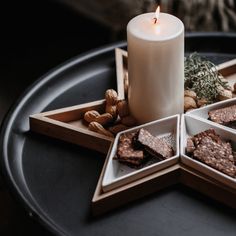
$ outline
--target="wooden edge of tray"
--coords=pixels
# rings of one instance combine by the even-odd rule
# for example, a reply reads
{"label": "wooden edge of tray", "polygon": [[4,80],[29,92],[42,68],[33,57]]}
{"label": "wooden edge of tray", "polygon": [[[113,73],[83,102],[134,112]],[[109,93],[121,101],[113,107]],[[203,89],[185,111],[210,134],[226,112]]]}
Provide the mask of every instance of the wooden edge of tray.
{"label": "wooden edge of tray", "polygon": [[35,132],[51,137],[75,144],[101,152],[106,154],[113,140],[113,138],[108,137],[104,135],[88,130],[87,126],[82,123],[84,122],[77,121],[73,121],[81,118],[84,113],[89,110],[95,109],[99,111],[105,108],[105,100],[100,100],[98,101],[88,103],[65,108],[59,109],[52,111],[31,115],[29,119],[30,125],[30,129]]}
{"label": "wooden edge of tray", "polygon": [[211,198],[232,208],[236,209],[236,203],[235,199],[236,195],[236,190],[228,187],[221,183],[207,176],[197,171],[182,164],[180,166],[180,183],[205,195]]}
{"label": "wooden edge of tray", "polygon": [[216,66],[217,70],[224,76],[226,76],[230,75],[234,73],[236,73],[236,59],[234,59],[223,63]]}
{"label": "wooden edge of tray", "polygon": [[143,197],[150,194],[158,191],[167,187],[178,183],[180,174],[179,169],[179,165],[177,164],[157,172],[153,174],[149,175],[137,180],[125,185],[112,190],[108,192],[102,192],[102,181],[105,170],[107,164],[108,158],[106,158],[96,189],[93,197],[91,206],[93,217],[107,212],[113,209]]}
{"label": "wooden edge of tray", "polygon": [[115,51],[116,70],[117,84],[117,91],[119,99],[121,100],[125,99],[124,82],[125,71],[127,71],[127,59],[128,55],[127,51],[123,50],[119,48],[116,48]]}
{"label": "wooden edge of tray", "polygon": [[236,209],[236,203],[235,199],[236,195],[236,190],[229,188],[222,184],[182,164],[176,164],[172,166],[133,182],[105,193],[102,190],[102,180],[107,162],[106,160],[101,174],[93,197],[91,207],[93,216],[103,214],[111,210],[143,197],[147,195],[152,193],[157,192],[169,186],[177,184],[182,184],[203,194],[211,198],[232,208]]}

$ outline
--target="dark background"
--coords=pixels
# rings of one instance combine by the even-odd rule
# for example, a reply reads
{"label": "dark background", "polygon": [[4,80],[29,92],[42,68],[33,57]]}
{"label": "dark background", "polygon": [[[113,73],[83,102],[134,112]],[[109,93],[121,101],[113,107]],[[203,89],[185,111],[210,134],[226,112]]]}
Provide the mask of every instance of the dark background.
{"label": "dark background", "polygon": [[[1,23],[0,78],[1,83],[0,88],[0,123],[9,108],[25,89],[30,84],[53,67],[76,55],[111,42],[112,34],[108,28],[104,27],[67,7],[59,3],[49,0],[21,0],[19,1],[4,1],[4,4],[1,3]],[[0,235],[51,235],[38,224],[31,220],[24,210],[10,194],[0,175]]]}

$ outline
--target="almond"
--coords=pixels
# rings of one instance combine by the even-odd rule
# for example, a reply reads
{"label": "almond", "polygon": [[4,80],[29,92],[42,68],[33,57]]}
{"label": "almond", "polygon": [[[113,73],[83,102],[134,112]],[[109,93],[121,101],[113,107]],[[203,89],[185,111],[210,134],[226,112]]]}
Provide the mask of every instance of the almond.
{"label": "almond", "polygon": [[117,106],[117,110],[120,117],[124,117],[129,115],[129,108],[128,104],[126,100],[120,100],[119,102],[118,100]]}
{"label": "almond", "polygon": [[109,105],[116,105],[116,104],[118,100],[118,96],[116,91],[112,89],[108,89],[105,94],[106,104]]}
{"label": "almond", "polygon": [[115,120],[117,117],[117,106],[107,105],[106,106],[106,110],[105,108],[106,112],[106,113],[110,113],[113,117]]}
{"label": "almond", "polygon": [[104,135],[110,137],[114,137],[114,135],[109,131],[105,129],[102,125],[97,122],[91,122],[88,127],[89,129],[90,130]]}
{"label": "almond", "polygon": [[197,108],[197,105],[195,101],[192,97],[184,97],[184,111],[186,111],[190,109],[194,109]]}
{"label": "almond", "polygon": [[97,122],[102,125],[106,125],[113,121],[113,116],[109,113],[103,113],[105,114],[101,114],[101,115],[96,117],[94,121]]}
{"label": "almond", "polygon": [[84,115],[84,120],[88,122],[89,123],[93,121],[95,121],[95,119],[99,116],[100,116],[99,112],[98,112],[95,110],[90,110],[92,111],[87,111]]}

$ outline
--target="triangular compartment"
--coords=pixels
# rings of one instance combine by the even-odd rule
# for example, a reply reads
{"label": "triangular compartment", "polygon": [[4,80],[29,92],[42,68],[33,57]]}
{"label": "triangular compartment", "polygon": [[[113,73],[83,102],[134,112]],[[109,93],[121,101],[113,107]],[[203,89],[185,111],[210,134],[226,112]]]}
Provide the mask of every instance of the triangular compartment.
{"label": "triangular compartment", "polygon": [[[176,115],[159,120],[154,121],[125,131],[118,134],[115,139],[112,147],[109,152],[107,157],[108,159],[103,178],[102,183],[102,188],[104,192],[106,192],[129,183],[136,180],[144,177],[158,171],[171,166],[178,163],[179,155],[179,125],[180,115]],[[114,159],[117,149],[118,141],[121,134],[133,132],[140,129],[140,128],[144,128],[150,132],[154,136],[161,137],[166,136],[166,137],[171,135],[172,142],[172,146],[175,152],[174,156],[165,160],[137,169],[131,168],[126,165],[119,162],[118,160]]]}
{"label": "triangular compartment", "polygon": [[217,134],[225,141],[231,141],[232,146],[235,151],[236,149],[236,133],[219,126],[213,123],[205,122],[202,120],[192,116],[186,115],[182,115],[181,120],[181,145],[180,149],[181,157],[181,163],[219,182],[231,188],[236,189],[236,178],[231,177],[199,161],[194,159],[186,154],[186,150],[187,142],[187,138],[209,129],[214,129]]}
{"label": "triangular compartment", "polygon": [[105,100],[101,100],[93,102],[74,106],[69,107],[32,115],[30,117],[30,129],[35,132],[51,137],[56,138],[68,142],[72,143],[104,153],[106,154],[113,139],[104,135],[88,130],[87,126],[83,121],[83,116],[86,111],[91,110],[96,110],[102,112],[105,106]]}
{"label": "triangular compartment", "polygon": [[[107,152],[113,139],[104,135],[88,130],[87,124],[84,123],[82,118],[85,112],[91,110],[96,110],[101,113],[105,113],[105,100],[99,100],[92,102],[78,105],[59,109],[41,113],[35,114],[30,116],[30,130],[51,137],[75,144],[107,154]],[[124,99],[125,95],[124,88],[124,74],[127,70],[127,52],[121,49],[117,48],[115,50],[116,62],[117,80],[117,91],[119,99]]]}
{"label": "triangular compartment", "polygon": [[[208,120],[208,112],[213,110],[222,108],[236,104],[236,98],[231,98],[233,99],[230,99],[214,103],[215,104],[208,105],[204,107],[200,108],[187,112],[188,115],[191,116],[201,119],[202,119],[206,122],[208,122],[212,123],[212,122]],[[236,59],[232,59],[234,60],[228,61],[217,66],[217,70],[221,73],[228,82],[232,89],[233,91],[234,89],[234,85],[236,82]]]}
{"label": "triangular compartment", "polygon": [[231,128],[226,126],[220,125],[210,120],[209,119],[208,113],[211,111],[219,109],[228,107],[234,105],[236,105],[236,98],[232,98],[224,101],[215,103],[195,110],[193,110],[187,113],[188,115],[196,118],[202,120],[207,123],[214,124],[217,126],[223,127],[226,129],[232,130],[231,131],[236,133],[236,129]]}

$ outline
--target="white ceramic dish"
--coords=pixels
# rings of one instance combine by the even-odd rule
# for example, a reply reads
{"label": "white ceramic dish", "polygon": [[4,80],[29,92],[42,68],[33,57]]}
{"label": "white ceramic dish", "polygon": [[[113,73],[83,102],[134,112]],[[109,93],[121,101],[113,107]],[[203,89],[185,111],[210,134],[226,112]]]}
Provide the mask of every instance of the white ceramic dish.
{"label": "white ceramic dish", "polygon": [[209,166],[186,155],[185,149],[186,149],[187,138],[194,135],[211,128],[213,128],[216,132],[218,134],[225,140],[231,140],[234,151],[236,148],[236,133],[224,128],[224,126],[215,125],[215,123],[209,123],[195,117],[194,117],[187,114],[186,115],[182,115],[181,120],[181,142],[180,140],[181,145],[180,149],[181,157],[181,162],[186,165],[222,183],[229,186],[230,187],[236,189],[236,179],[229,176]]}
{"label": "white ceramic dish", "polygon": [[[174,164],[178,163],[179,155],[179,131],[180,115],[175,115],[170,117],[144,124],[139,126],[119,133],[116,137],[114,141],[113,145],[108,154],[108,161],[105,172],[103,177],[102,186],[103,191],[106,192],[126,184],[160,170],[168,167]],[[152,135],[160,137],[172,135],[173,143],[173,148],[175,152],[174,156],[166,160],[161,161],[137,170],[120,163],[119,161],[114,159],[117,150],[117,146],[120,135],[124,133],[129,133],[137,130],[141,128],[144,128],[149,131]]]}
{"label": "white ceramic dish", "polygon": [[214,124],[217,126],[223,127],[226,129],[231,130],[231,131],[236,133],[236,130],[226,126],[220,125],[212,121],[208,120],[208,112],[217,109],[219,109],[233,105],[236,105],[236,98],[231,98],[233,99],[230,99],[205,106],[206,107],[199,108],[186,113],[187,115],[198,118],[198,119],[203,120],[208,123],[210,124]]}

